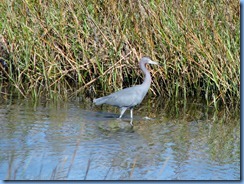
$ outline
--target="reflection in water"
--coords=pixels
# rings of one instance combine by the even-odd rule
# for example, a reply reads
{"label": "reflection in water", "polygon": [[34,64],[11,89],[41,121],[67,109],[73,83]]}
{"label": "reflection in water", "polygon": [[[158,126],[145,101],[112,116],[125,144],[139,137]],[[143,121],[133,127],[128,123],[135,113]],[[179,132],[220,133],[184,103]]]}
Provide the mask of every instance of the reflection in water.
{"label": "reflection in water", "polygon": [[[240,115],[230,117],[221,111],[221,116],[201,105],[196,103],[189,103],[186,108],[179,108],[175,114],[175,107],[169,107],[155,108],[155,104],[143,105],[138,109],[133,122],[133,128],[130,124],[129,114],[122,120],[117,119],[118,114],[109,113],[113,108],[100,110],[102,108],[91,109],[91,107],[78,102],[66,103],[42,103],[36,104],[26,101],[18,100],[14,101],[5,101],[0,107],[0,179],[46,179],[44,180],[55,179],[119,180],[136,180],[140,179],[153,180],[240,180]],[[153,117],[151,120],[144,120],[145,116]]]}

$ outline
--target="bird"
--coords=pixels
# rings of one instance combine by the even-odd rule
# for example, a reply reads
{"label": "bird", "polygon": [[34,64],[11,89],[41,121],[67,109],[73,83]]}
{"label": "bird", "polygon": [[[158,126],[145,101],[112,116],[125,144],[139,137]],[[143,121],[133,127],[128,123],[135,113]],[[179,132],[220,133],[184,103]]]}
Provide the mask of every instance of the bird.
{"label": "bird", "polygon": [[151,83],[151,77],[150,73],[146,68],[145,64],[151,64],[158,65],[158,62],[152,61],[150,57],[146,56],[145,56],[140,59],[139,65],[144,74],[144,80],[142,84],[122,89],[107,96],[101,97],[93,100],[93,103],[96,105],[108,104],[120,108],[120,114],[119,118],[120,120],[127,109],[130,109],[130,116],[131,120],[130,123],[133,127],[132,121],[133,123],[133,109],[136,105],[140,104],[146,95],[150,87]]}

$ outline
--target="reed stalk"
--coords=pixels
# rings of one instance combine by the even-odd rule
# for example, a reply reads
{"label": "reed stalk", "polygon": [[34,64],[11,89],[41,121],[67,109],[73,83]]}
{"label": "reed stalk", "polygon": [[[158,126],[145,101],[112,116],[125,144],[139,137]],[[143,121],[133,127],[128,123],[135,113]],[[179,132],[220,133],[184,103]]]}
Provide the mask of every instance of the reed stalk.
{"label": "reed stalk", "polygon": [[[74,95],[85,95],[93,97],[100,93],[108,94],[113,91],[139,83],[144,79],[138,65],[138,61],[142,55],[147,55],[160,63],[162,67],[154,67],[151,71],[153,78],[151,92],[156,95],[163,95],[172,98],[185,98],[193,96],[205,99],[211,104],[219,102],[223,104],[235,103],[240,101],[240,8],[239,1],[187,1],[169,0],[159,1],[155,0],[123,1],[108,0],[104,1],[97,0],[69,1],[62,0],[40,1],[28,1],[24,0],[10,1],[4,0],[0,5],[1,10],[0,23],[1,36],[0,45],[1,52],[0,87],[13,87],[16,93],[24,97],[37,98],[41,96],[49,98],[68,98]],[[2,61],[7,62],[7,67],[3,68]],[[10,90],[9,95],[14,92]]]}

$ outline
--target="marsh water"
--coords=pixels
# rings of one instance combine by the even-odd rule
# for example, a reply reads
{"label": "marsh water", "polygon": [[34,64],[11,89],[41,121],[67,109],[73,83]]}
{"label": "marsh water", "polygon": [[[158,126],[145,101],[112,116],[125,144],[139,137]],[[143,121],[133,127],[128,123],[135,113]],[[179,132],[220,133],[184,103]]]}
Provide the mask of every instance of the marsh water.
{"label": "marsh water", "polygon": [[239,113],[235,114],[224,111],[216,111],[199,102],[193,100],[179,106],[175,103],[166,103],[156,99],[150,101],[146,99],[142,104],[134,109],[134,115],[133,128],[129,123],[129,111],[122,120],[117,119],[119,111],[115,108],[106,106],[94,107],[91,102],[83,100],[74,100],[67,102],[33,102],[26,100],[1,100],[0,111],[0,180],[7,180],[112,180],[240,180],[240,120]]}

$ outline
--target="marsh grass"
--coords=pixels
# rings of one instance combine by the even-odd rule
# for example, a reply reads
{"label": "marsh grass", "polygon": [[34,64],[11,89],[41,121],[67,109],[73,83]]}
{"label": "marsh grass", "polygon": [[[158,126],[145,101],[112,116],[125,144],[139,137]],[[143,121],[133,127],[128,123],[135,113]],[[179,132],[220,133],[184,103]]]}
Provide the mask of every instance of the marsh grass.
{"label": "marsh grass", "polygon": [[13,93],[26,97],[38,98],[41,96],[53,99],[66,98],[83,94],[93,97],[101,93],[107,94],[119,89],[140,83],[143,79],[142,74],[138,66],[138,61],[143,54],[150,56],[161,64],[160,68],[155,66],[151,71],[153,78],[151,92],[156,95],[163,95],[172,98],[186,98],[190,96],[196,96],[207,100],[209,105],[240,103],[240,10],[239,1],[232,1],[222,0],[217,2],[213,1],[159,1],[155,0],[151,1],[116,1],[112,0],[104,1],[95,0],[73,1],[56,0],[46,1],[29,1],[20,0],[16,1],[3,1],[0,6],[1,10],[0,29],[2,34],[1,49],[5,54],[0,56],[8,64],[6,69],[0,64],[1,69],[0,78],[2,95],[8,96]]}

